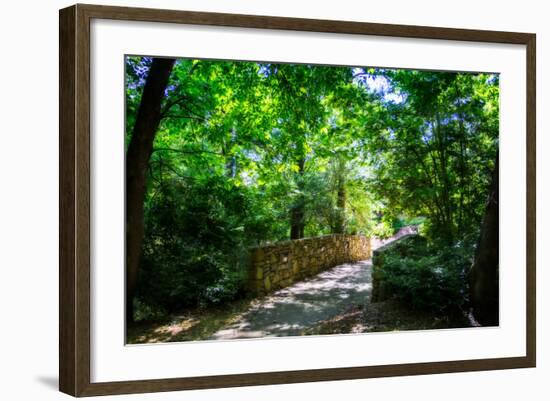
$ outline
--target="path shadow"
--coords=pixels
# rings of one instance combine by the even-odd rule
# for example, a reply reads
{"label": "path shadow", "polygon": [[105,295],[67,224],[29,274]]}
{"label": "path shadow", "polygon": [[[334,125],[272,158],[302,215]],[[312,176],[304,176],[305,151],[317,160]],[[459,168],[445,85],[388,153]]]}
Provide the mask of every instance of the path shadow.
{"label": "path shadow", "polygon": [[254,338],[272,336],[289,336],[300,335],[305,328],[339,313],[352,306],[363,304],[370,295],[372,289],[371,276],[371,260],[357,263],[339,265],[312,278],[278,291],[265,298],[259,306],[253,308],[247,312],[237,321],[214,334],[210,339]]}

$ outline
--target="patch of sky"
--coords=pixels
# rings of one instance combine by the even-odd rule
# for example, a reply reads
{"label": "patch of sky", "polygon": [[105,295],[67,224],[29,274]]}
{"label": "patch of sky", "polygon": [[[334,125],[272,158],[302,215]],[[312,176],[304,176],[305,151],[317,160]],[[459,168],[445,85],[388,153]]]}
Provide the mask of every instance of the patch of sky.
{"label": "patch of sky", "polygon": [[471,100],[471,96],[467,96],[469,97],[463,97],[456,99],[455,104],[456,105],[464,105],[470,102]]}
{"label": "patch of sky", "polygon": [[353,81],[356,85],[360,85],[366,88],[369,92],[377,95],[387,102],[396,104],[400,104],[406,101],[406,95],[398,91],[391,85],[391,81],[385,76],[377,72],[380,70],[371,71],[360,67],[355,67],[352,69],[353,77]]}
{"label": "patch of sky", "polygon": [[275,154],[277,155],[273,155],[271,159],[274,163],[279,163],[279,164],[283,162],[283,156],[279,154]]}
{"label": "patch of sky", "polygon": [[328,124],[332,127],[330,128],[336,128],[337,126],[337,116],[333,115],[331,115],[328,120]]}
{"label": "patch of sky", "polygon": [[265,77],[268,77],[270,74],[270,65],[268,64],[257,64],[259,68],[258,71],[258,75]]}
{"label": "patch of sky", "polygon": [[499,76],[501,74],[496,73],[494,74],[489,74],[489,75],[486,81],[487,84],[490,84],[498,82]]}
{"label": "patch of sky", "polygon": [[250,186],[256,184],[258,176],[258,174],[254,172],[246,171],[247,170],[240,172],[240,176],[242,181],[245,186]]}
{"label": "patch of sky", "polygon": [[364,164],[356,167],[356,174],[358,178],[369,179],[373,178],[374,174],[373,175],[372,167],[366,164]]}
{"label": "patch of sky", "polygon": [[442,119],[441,122],[443,125],[447,125],[454,121],[457,121],[461,119],[457,113],[454,113],[449,116]]}
{"label": "patch of sky", "polygon": [[172,92],[176,89],[176,86],[172,84],[170,85],[168,85],[164,92],[164,96],[166,97]]}
{"label": "patch of sky", "polygon": [[131,82],[129,82],[128,87],[131,89],[135,89],[144,85],[147,76],[152,62],[152,57],[140,57],[137,62],[135,58],[128,58],[127,61],[134,73],[138,80]]}
{"label": "patch of sky", "polygon": [[264,64],[258,63],[257,62],[258,68],[258,75],[259,75],[265,78],[269,77],[269,76],[277,73],[278,69],[276,65],[273,65],[269,63]]}
{"label": "patch of sky", "polygon": [[425,143],[427,143],[431,141],[433,137],[433,126],[431,122],[427,122],[422,128],[422,141]]}
{"label": "patch of sky", "polygon": [[250,160],[252,160],[256,162],[259,162],[262,158],[260,154],[253,150],[243,150],[243,154]]}
{"label": "patch of sky", "polygon": [[464,123],[464,126],[468,132],[474,132],[479,128],[480,124],[479,122],[464,120],[463,125]]}

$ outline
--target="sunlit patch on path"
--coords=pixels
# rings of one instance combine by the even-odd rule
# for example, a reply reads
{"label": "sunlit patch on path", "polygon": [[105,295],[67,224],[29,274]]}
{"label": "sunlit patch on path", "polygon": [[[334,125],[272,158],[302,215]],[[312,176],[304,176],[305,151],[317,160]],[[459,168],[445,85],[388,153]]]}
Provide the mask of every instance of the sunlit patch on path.
{"label": "sunlit patch on path", "polygon": [[[138,325],[129,328],[128,343],[135,344],[164,342],[250,338],[315,334],[354,333],[372,329],[371,325],[366,326],[363,317],[372,312],[378,322],[377,308],[372,309],[370,302],[372,287],[372,265],[370,260],[336,266],[311,278],[280,290],[266,297],[252,300],[244,299],[216,309],[186,311],[176,315],[172,315],[168,321]],[[371,245],[373,250],[406,235],[415,234],[415,229],[406,226],[393,236],[384,240],[372,239]]]}
{"label": "sunlit patch on path", "polygon": [[[280,290],[257,302],[237,319],[233,323],[214,333],[209,339],[216,340],[301,335],[304,330],[320,321],[330,318],[353,306],[366,305],[369,301],[372,288],[372,263],[370,259],[361,262],[340,265],[321,273],[310,279]],[[405,227],[393,236],[385,240],[373,239],[372,250],[385,245],[407,235],[416,234],[416,229],[412,227]]]}
{"label": "sunlit patch on path", "polygon": [[370,295],[372,287],[371,278],[372,265],[370,260],[355,263],[339,265],[308,280],[300,282],[276,292],[260,301],[229,326],[224,328],[214,334],[209,338],[223,340],[228,339],[299,335],[305,328],[339,313],[352,305],[364,304]]}

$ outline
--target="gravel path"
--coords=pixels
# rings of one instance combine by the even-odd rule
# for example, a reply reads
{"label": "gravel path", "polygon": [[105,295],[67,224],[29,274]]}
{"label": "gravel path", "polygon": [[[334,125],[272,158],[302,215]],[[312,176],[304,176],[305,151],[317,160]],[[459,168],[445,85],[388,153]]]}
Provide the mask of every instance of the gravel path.
{"label": "gravel path", "polygon": [[372,289],[371,278],[372,267],[370,259],[356,263],[340,265],[319,274],[312,278],[280,290],[261,300],[253,306],[231,325],[217,332],[209,338],[212,340],[217,339],[223,340],[230,339],[298,335],[306,328],[322,320],[327,319],[343,311],[353,305],[360,305],[364,304]]}
{"label": "gravel path", "polygon": [[[364,261],[336,266],[311,278],[275,292],[269,296],[258,301],[247,311],[238,318],[230,325],[214,333],[209,339],[218,340],[300,335],[303,330],[322,320],[328,319],[355,305],[363,305],[369,300],[372,287],[372,263],[370,259]],[[412,227],[404,227],[392,237],[385,240],[373,240],[372,244],[373,250],[407,235],[416,234],[416,229]]]}

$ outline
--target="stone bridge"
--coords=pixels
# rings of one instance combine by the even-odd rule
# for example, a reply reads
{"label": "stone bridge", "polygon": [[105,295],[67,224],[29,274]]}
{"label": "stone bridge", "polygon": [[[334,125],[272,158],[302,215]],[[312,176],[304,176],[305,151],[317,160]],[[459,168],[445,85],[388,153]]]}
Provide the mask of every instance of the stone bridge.
{"label": "stone bridge", "polygon": [[325,270],[341,264],[369,259],[372,254],[370,238],[360,235],[333,234],[324,236],[285,241],[274,244],[251,249],[249,271],[249,290],[255,295],[264,295],[276,290],[286,287],[296,282],[315,275]]}

